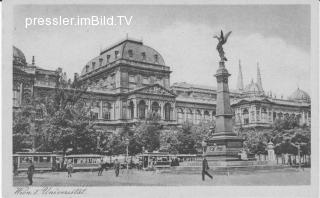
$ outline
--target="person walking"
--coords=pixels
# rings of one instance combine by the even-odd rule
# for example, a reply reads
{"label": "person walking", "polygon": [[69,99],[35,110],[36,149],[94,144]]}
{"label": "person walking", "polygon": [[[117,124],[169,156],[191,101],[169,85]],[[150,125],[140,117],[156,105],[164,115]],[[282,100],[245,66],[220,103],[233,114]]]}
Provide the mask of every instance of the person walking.
{"label": "person walking", "polygon": [[32,161],[33,160],[29,160],[30,163],[27,171],[27,176],[29,181],[29,185],[32,185],[33,183],[33,175],[35,170],[34,165]]}
{"label": "person walking", "polygon": [[205,179],[205,175],[209,176],[212,180],[213,179],[212,175],[211,175],[207,172],[209,168],[207,160],[206,161],[205,155],[202,162],[202,178],[203,182]]}
{"label": "person walking", "polygon": [[115,173],[116,177],[120,176],[119,175],[120,164],[118,160],[119,159],[115,159],[114,165]]}
{"label": "person walking", "polygon": [[104,163],[102,158],[99,163],[99,165],[98,176],[102,176],[103,169],[105,168]]}
{"label": "person walking", "polygon": [[67,164],[68,179],[70,177],[72,177],[73,166],[71,161],[68,161]]}

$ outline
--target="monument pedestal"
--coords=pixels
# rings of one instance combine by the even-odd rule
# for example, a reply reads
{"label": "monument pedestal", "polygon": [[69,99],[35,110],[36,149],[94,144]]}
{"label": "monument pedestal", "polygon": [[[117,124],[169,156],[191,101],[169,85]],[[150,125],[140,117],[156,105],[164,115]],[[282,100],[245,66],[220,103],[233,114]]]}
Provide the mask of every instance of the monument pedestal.
{"label": "monument pedestal", "polygon": [[236,134],[233,130],[233,119],[232,121],[233,113],[230,104],[230,100],[228,84],[228,78],[230,75],[224,65],[224,61],[219,61],[219,67],[215,76],[217,80],[217,96],[216,119],[216,126],[215,131],[212,136],[207,142],[207,148],[204,154],[207,156],[208,160],[212,159],[229,160],[235,160],[240,159],[239,153],[243,147],[243,139]]}

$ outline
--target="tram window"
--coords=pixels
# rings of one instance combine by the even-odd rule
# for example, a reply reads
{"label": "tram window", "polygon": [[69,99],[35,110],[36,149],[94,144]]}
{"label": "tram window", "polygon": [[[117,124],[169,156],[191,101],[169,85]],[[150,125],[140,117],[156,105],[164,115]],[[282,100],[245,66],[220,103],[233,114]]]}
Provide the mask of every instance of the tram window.
{"label": "tram window", "polygon": [[39,157],[38,156],[34,156],[34,162],[38,162]]}
{"label": "tram window", "polygon": [[42,156],[41,155],[39,163],[40,162],[44,162],[44,157]]}
{"label": "tram window", "polygon": [[92,163],[92,158],[88,158],[88,163]]}
{"label": "tram window", "polygon": [[21,155],[20,159],[20,163],[26,163],[30,160],[32,160],[32,157],[22,157]]}
{"label": "tram window", "polygon": [[78,160],[76,158],[75,160],[74,158],[74,162],[76,165]]}
{"label": "tram window", "polygon": [[45,161],[50,162],[50,156],[49,156],[45,158],[47,158],[47,160]]}

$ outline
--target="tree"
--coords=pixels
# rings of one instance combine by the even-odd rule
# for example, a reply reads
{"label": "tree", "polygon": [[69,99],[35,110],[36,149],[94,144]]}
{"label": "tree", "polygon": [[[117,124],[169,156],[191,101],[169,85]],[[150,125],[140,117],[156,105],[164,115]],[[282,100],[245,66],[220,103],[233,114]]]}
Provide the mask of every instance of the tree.
{"label": "tree", "polygon": [[[69,148],[72,153],[92,153],[97,151],[97,144],[98,134],[95,129],[95,121],[90,115],[90,105],[87,106],[82,96],[86,91],[86,87],[79,84],[70,88],[70,81],[69,83],[60,78],[57,82],[57,86],[50,92],[46,92],[45,97],[40,94],[33,96],[30,104],[23,107],[20,116],[19,114],[14,116],[14,120],[15,120],[13,128],[14,132],[14,138],[17,145],[21,145],[20,137],[15,139],[15,134],[20,134],[23,129],[28,136],[33,125],[37,132],[36,137],[40,138],[39,145],[34,149],[37,151],[61,151],[65,154]],[[33,119],[36,110],[41,110],[40,117]],[[21,118],[29,121],[29,125],[24,122],[20,122]],[[40,104],[41,108],[37,109]],[[26,116],[29,119],[25,119]]]}

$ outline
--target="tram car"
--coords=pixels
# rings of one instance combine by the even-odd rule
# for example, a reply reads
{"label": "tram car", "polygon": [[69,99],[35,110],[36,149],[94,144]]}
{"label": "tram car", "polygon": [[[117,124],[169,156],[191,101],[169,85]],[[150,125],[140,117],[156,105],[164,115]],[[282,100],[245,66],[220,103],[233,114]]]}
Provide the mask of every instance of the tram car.
{"label": "tram car", "polygon": [[31,161],[33,162],[35,169],[35,171],[55,171],[60,169],[63,157],[62,155],[58,154],[54,154],[50,152],[18,152],[14,154],[13,155],[13,166],[15,170],[13,170],[18,172],[23,171],[27,171]]}
{"label": "tram car", "polygon": [[95,154],[77,154],[73,155],[69,155],[65,156],[64,167],[66,167],[67,163],[70,163],[70,161],[73,165],[73,170],[79,170],[77,171],[86,170],[94,170],[99,168],[100,166],[101,161],[103,160],[104,156]]}
{"label": "tram car", "polygon": [[140,155],[139,156],[139,157],[142,162],[142,168],[146,170],[153,169],[170,168],[171,166],[171,156],[167,153],[144,153]]}

